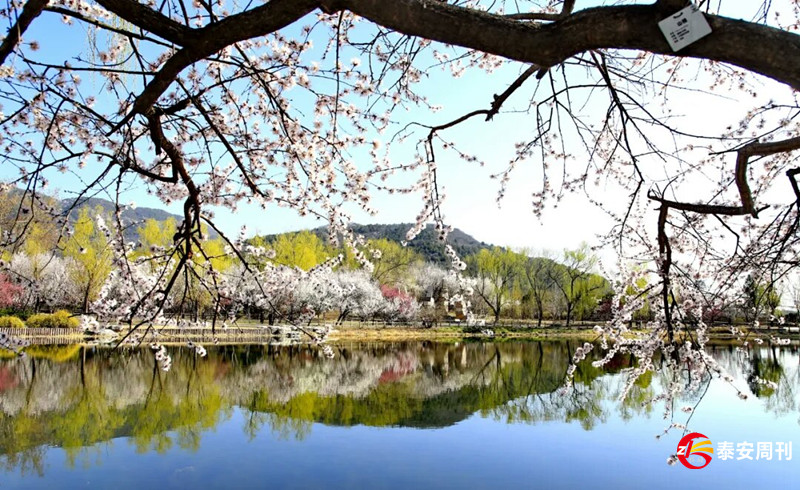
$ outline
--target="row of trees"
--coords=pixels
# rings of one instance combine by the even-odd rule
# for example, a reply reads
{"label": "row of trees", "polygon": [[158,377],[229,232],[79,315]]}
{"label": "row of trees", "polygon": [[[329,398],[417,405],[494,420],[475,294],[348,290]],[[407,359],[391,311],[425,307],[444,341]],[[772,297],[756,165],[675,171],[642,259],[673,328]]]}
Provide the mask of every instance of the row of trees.
{"label": "row of trees", "polygon": [[[202,253],[192,257],[192,273],[179,275],[169,295],[169,308],[173,313],[198,319],[221,305],[207,285],[220,276],[239,291],[234,294],[251,298],[235,306],[263,320],[266,315],[272,323],[281,318],[293,319],[310,310],[325,314],[336,309],[339,321],[351,316],[363,319],[377,317],[407,320],[414,318],[419,310],[416,294],[435,287],[428,284],[432,277],[444,278],[447,274],[442,269],[433,274],[425,268],[417,253],[387,240],[372,240],[370,244],[376,265],[371,274],[361,270],[350,253],[336,269],[311,277],[306,273],[340,252],[309,232],[280,235],[270,242],[260,237],[248,241],[245,253],[250,265],[262,271],[281,272],[270,280],[274,283],[270,295],[251,281],[242,281],[247,275],[236,261],[229,245],[220,237],[203,240]],[[93,312],[93,301],[110,298],[102,292],[104,286],[113,288],[114,276],[118,274],[112,234],[106,224],[113,219],[99,207],[92,209],[85,207],[77,211],[78,218],[69,226],[68,236],[55,223],[34,217],[27,225],[23,239],[4,252],[0,282],[0,307],[25,312],[36,312],[65,307],[85,313]],[[155,274],[171,260],[166,251],[172,244],[179,227],[175,219],[160,220],[149,219],[136,228],[136,241],[124,255],[143,268],[146,273]],[[4,210],[5,226],[6,230],[13,228],[13,210]]]}
{"label": "row of trees", "polygon": [[[135,181],[166,204],[182,203],[183,223],[164,257],[161,275],[122,263],[111,272],[127,280],[119,283],[120,303],[99,305],[125,322],[135,315],[155,319],[182,283],[197,282],[212,295],[215,312],[229,295],[205,265],[210,259],[200,244],[218,206],[234,211],[248,202],[269,210],[278,205],[325,219],[332,234],[347,235],[352,210],[376,213],[381,192],[419,195],[417,221],[407,240],[432,221],[446,241],[444,183],[475,162],[490,164],[487,173],[499,181],[498,201],[520,181],[528,187],[536,216],[574,194],[586,194],[596,210],[613,218],[603,242],[618,253],[621,264],[651,264],[649,287],[601,332],[614,352],[633,352],[647,367],[657,352],[674,355],[666,369],[676,378],[698,379],[716,364],[702,352],[705,337],[689,330],[703,325],[682,321],[706,304],[731,303],[747,273],[755,271],[769,284],[795,274],[800,263],[800,127],[796,92],[800,89],[800,12],[790,0],[696,2],[712,32],[684,47],[671,44],[658,23],[684,10],[688,0],[499,2],[487,0],[463,2],[344,0],[276,0],[238,3],[114,0],[51,3],[34,0],[0,9],[9,28],[0,48],[0,139],[7,185],[39,192],[63,173],[75,174],[74,194],[113,193],[118,201]],[[656,310],[650,333],[632,339],[624,323],[641,302],[650,302]],[[637,272],[622,271],[616,295],[636,287]],[[662,395],[667,414],[681,390],[671,384]],[[471,179],[456,179],[472,193],[485,188]],[[495,124],[496,131],[475,131],[478,119]],[[581,226],[595,214],[584,213],[569,226]],[[97,42],[81,43],[88,28]],[[699,284],[715,289],[710,302]],[[98,297],[111,299],[108,287]],[[696,351],[687,340],[699,339]]]}
{"label": "row of trees", "polygon": [[[248,239],[242,251],[249,264],[261,272],[281,270],[268,295],[264,287],[246,273],[244,264],[235,261],[229,246],[219,237],[203,241],[203,253],[192,258],[194,273],[179,276],[169,296],[173,312],[196,319],[225,304],[216,303],[206,284],[216,275],[224,276],[237,295],[247,299],[235,307],[242,313],[272,323],[280,319],[294,320],[313,311],[317,315],[334,315],[339,322],[348,318],[422,321],[431,325],[450,317],[459,318],[469,302],[478,315],[490,315],[496,322],[502,317],[545,319],[565,319],[568,325],[573,319],[593,318],[601,299],[608,294],[608,282],[594,272],[596,260],[586,246],[564,252],[561,264],[552,257],[530,258],[526,250],[519,253],[499,247],[484,249],[467,259],[467,282],[450,271],[424,261],[418,253],[391,240],[374,238],[367,243],[373,270],[360,270],[360,264],[349,249],[337,249],[309,231]],[[0,306],[35,312],[65,307],[88,314],[115,266],[111,234],[105,223],[114,219],[100,208],[83,207],[65,235],[51,222],[32,219],[24,239],[15,249],[4,254],[5,269],[0,284]],[[179,228],[174,219],[161,220],[149,219],[136,228],[136,240],[128,256],[155,274],[169,259],[164,252],[170,247]],[[306,274],[340,253],[342,258],[325,273]],[[450,301],[457,293],[468,293],[458,302]]]}
{"label": "row of trees", "polygon": [[[192,257],[192,273],[179,275],[170,293],[168,311],[195,320],[220,312],[248,316],[272,323],[283,320],[295,321],[312,315],[342,322],[348,318],[406,321],[420,320],[428,326],[449,319],[463,319],[466,309],[497,323],[501,318],[534,320],[540,328],[543,321],[562,322],[568,327],[576,320],[608,320],[614,302],[611,284],[597,272],[597,258],[586,244],[558,255],[546,252],[516,251],[499,247],[486,248],[466,258],[466,280],[443,268],[425,262],[417,252],[388,239],[373,239],[365,243],[373,266],[370,272],[363,269],[351,250],[330,245],[309,230],[244,240],[243,257],[250,266],[236,260],[229,245],[220,237],[203,240],[203,253]],[[114,268],[113,237],[104,223],[113,219],[101,207],[80,209],[68,235],[61,236],[54,223],[32,219],[25,237],[14,253],[5,252],[6,272],[0,276],[0,306],[36,312],[65,306],[88,314]],[[773,318],[781,302],[780,289],[751,276],[745,280],[738,302],[706,310],[711,321],[755,321]],[[161,221],[149,218],[136,228],[136,241],[127,254],[153,274],[170,260],[165,254],[180,229],[174,218]],[[218,277],[223,278],[231,290],[228,301],[220,301],[209,286]],[[653,319],[648,302],[634,313],[634,320],[644,321]],[[648,282],[641,278],[637,290],[645,290]],[[249,274],[247,269],[255,269],[262,276]],[[234,307],[232,297],[242,298]]]}
{"label": "row of trees", "polygon": [[501,315],[521,318],[534,318],[540,327],[544,319],[558,320],[563,319],[568,327],[573,320],[592,319],[607,311],[602,308],[602,300],[610,300],[611,289],[607,280],[596,273],[597,258],[584,243],[577,249],[564,251],[558,262],[552,254],[543,253],[538,257],[530,257],[528,251],[517,252],[497,247],[483,250],[467,259],[469,272],[476,280],[475,292],[497,323]]}
{"label": "row of trees", "polygon": [[16,307],[32,311],[51,310],[60,306],[69,306],[87,312],[91,301],[95,299],[102,285],[111,271],[112,252],[109,246],[109,237],[98,228],[95,219],[98,209],[81,208],[68,236],[58,236],[55,228],[36,220],[29,224],[30,232],[14,253],[7,251],[2,255],[5,268],[2,284],[2,308]]}

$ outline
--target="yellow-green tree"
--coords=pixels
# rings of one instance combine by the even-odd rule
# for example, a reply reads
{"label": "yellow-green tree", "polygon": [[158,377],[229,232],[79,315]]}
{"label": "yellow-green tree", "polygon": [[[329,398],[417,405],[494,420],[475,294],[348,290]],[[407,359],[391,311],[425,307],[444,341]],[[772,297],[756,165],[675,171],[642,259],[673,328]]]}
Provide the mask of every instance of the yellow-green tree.
{"label": "yellow-green tree", "polygon": [[97,295],[103,283],[111,271],[112,263],[112,251],[109,245],[109,237],[95,224],[95,217],[102,214],[102,208],[98,206],[92,212],[88,207],[80,208],[78,219],[73,226],[73,233],[64,245],[64,255],[72,259],[69,270],[70,277],[79,287],[82,297],[82,309],[84,313],[89,312],[89,304]]}
{"label": "yellow-green tree", "polygon": [[290,266],[294,266],[307,270],[321,263],[331,255],[331,251],[319,237],[310,231],[306,230],[294,233],[287,233],[279,235],[269,246],[275,251],[274,263]]}
{"label": "yellow-green tree", "polygon": [[371,259],[374,266],[373,277],[380,284],[386,284],[396,287],[402,284],[406,284],[410,281],[411,275],[410,268],[415,265],[423,262],[422,257],[415,251],[396,242],[382,238],[368,241],[368,248],[373,251],[373,256]]}
{"label": "yellow-green tree", "polygon": [[582,317],[591,314],[597,305],[597,301],[608,288],[607,280],[593,272],[598,262],[597,258],[591,251],[587,244],[582,243],[579,248],[572,250],[564,250],[563,265],[554,267],[550,273],[556,287],[563,297],[566,307],[566,326],[568,327],[575,314]]}
{"label": "yellow-green tree", "polygon": [[8,234],[7,238],[13,245],[11,252],[22,251],[31,257],[51,253],[56,247],[59,234],[59,226],[50,213],[45,208],[58,208],[58,203],[54,198],[40,194],[12,190],[0,192],[0,230]]}
{"label": "yellow-green tree", "polygon": [[526,257],[511,250],[495,246],[490,249],[483,249],[479,252],[467,258],[467,263],[472,274],[476,277],[477,281],[475,292],[486,304],[494,315],[494,324],[499,321],[501,311],[509,302],[518,291],[517,281],[523,269],[523,264]]}
{"label": "yellow-green tree", "polygon": [[33,221],[28,227],[22,249],[23,252],[32,257],[48,254],[54,250],[56,245],[58,233],[52,222],[48,223],[44,223],[39,221]]}
{"label": "yellow-green tree", "polygon": [[138,245],[133,255],[134,258],[143,257],[149,257],[151,269],[154,272],[157,268],[165,265],[168,259],[157,249],[163,249],[167,250],[174,242],[174,238],[177,228],[175,219],[171,217],[163,221],[152,219],[147,219],[142,226],[137,227]]}
{"label": "yellow-green tree", "polygon": [[207,240],[202,243],[202,254],[197,254],[192,257],[196,264],[204,264],[207,260],[211,262],[212,268],[218,272],[223,272],[232,266],[235,261],[233,256],[226,251],[227,249],[225,241],[221,238],[216,238],[212,240]]}
{"label": "yellow-green tree", "polygon": [[781,294],[773,282],[759,279],[756,275],[750,274],[746,279],[743,290],[745,308],[744,312],[747,322],[758,320],[760,316],[765,314],[771,317],[775,312],[781,302]]}
{"label": "yellow-green tree", "polygon": [[[227,250],[226,243],[221,237],[216,239],[203,241],[197,252],[192,257],[183,273],[179,277],[172,291],[173,300],[182,316],[188,310],[196,321],[207,311],[216,307],[213,291],[215,291],[216,286],[214,278],[210,272],[212,270],[218,273],[225,271],[234,265],[235,259]],[[210,262],[211,268],[207,267]]]}
{"label": "yellow-green tree", "polygon": [[[51,260],[53,251],[55,250],[54,232],[51,227],[33,220],[29,225],[21,249],[23,253],[29,257],[31,266],[29,279],[34,283],[38,283],[42,280],[45,268]],[[38,308],[37,304],[34,308]]]}
{"label": "yellow-green tree", "polygon": [[175,218],[170,217],[165,220],[147,219],[142,226],[138,227],[137,230],[139,245],[137,249],[137,255],[150,255],[155,247],[167,247],[173,243],[173,238],[177,229]]}
{"label": "yellow-green tree", "polygon": [[625,290],[625,298],[623,298],[623,302],[627,301],[627,298],[635,298],[642,294],[645,297],[641,307],[634,312],[633,315],[632,320],[637,321],[649,320],[652,316],[652,312],[651,303],[649,295],[645,294],[650,286],[647,277],[640,277],[632,284],[627,286]]}
{"label": "yellow-green tree", "polygon": [[524,255],[522,267],[521,281],[526,298],[531,304],[538,323],[537,326],[541,327],[545,312],[545,307],[547,303],[551,301],[555,288],[553,278],[553,270],[558,264],[549,257],[547,252],[540,252],[539,254],[544,256],[533,257],[531,251],[524,249],[520,252]]}

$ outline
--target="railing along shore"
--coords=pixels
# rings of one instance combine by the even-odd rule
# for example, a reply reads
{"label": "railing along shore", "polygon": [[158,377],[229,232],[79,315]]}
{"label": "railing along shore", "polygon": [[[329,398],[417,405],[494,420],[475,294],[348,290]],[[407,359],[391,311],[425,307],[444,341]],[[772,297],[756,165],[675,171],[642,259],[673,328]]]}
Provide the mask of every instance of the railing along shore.
{"label": "railing along shore", "polygon": [[[163,327],[149,329],[142,327],[131,333],[126,329],[111,333],[88,333],[81,330],[44,328],[0,328],[0,332],[14,338],[24,339],[33,344],[69,344],[99,341],[111,344],[115,344],[125,337],[132,341],[177,343],[178,342],[215,343],[279,343],[283,341],[301,341],[305,340],[298,331],[289,326],[245,326],[213,329],[209,327],[196,328]],[[314,333],[312,329],[308,331]]]}

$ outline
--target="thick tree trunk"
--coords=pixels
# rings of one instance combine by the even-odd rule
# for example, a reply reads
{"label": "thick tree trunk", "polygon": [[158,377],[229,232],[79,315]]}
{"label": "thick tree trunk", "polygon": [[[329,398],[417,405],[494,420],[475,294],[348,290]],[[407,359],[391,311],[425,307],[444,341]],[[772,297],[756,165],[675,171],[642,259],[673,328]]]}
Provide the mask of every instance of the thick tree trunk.
{"label": "thick tree trunk", "polygon": [[82,311],[85,315],[89,313],[89,302],[90,290],[90,286],[87,286],[84,295],[83,300]]}
{"label": "thick tree trunk", "polygon": [[538,317],[537,324],[537,328],[541,328],[542,324],[543,314],[543,306],[541,302],[537,302],[537,313]]}

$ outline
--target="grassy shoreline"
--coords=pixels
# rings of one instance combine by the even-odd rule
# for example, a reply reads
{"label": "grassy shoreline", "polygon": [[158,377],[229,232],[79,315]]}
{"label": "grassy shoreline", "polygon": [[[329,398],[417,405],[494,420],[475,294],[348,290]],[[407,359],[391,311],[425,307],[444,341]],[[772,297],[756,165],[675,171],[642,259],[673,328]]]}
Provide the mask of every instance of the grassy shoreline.
{"label": "grassy shoreline", "polygon": [[[431,328],[424,328],[389,326],[362,326],[346,325],[337,327],[327,338],[333,343],[341,342],[420,341],[455,341],[463,339],[503,341],[512,339],[529,340],[541,340],[572,339],[590,341],[598,340],[598,336],[593,329],[585,327],[575,328],[554,327],[550,326],[539,328],[497,328],[493,339],[478,332],[465,332],[459,326],[443,326]],[[163,332],[163,337],[157,341],[164,343],[180,343],[185,340],[190,340],[200,343],[263,343],[270,339],[264,330],[247,325],[240,328],[217,329],[216,333],[212,335],[209,329],[194,330],[188,329],[175,336],[176,332]],[[39,328],[36,333],[22,329],[15,329],[10,335],[33,341],[35,345],[37,340],[42,340],[46,343],[55,344],[62,342],[69,344],[92,340],[81,332],[67,329],[55,329],[51,332],[44,332]],[[795,332],[760,331],[749,334],[750,340],[757,337],[766,340],[772,335],[797,340],[799,335]],[[715,329],[709,334],[714,341],[736,341],[735,337],[725,330]],[[642,333],[642,330],[632,330],[631,334]],[[307,340],[303,334],[300,342]],[[271,337],[279,341],[282,337]],[[149,335],[146,342],[152,341]]]}
{"label": "grassy shoreline", "polygon": [[[460,328],[454,327],[426,328],[408,328],[388,327],[382,328],[370,327],[368,328],[347,328],[334,330],[329,337],[331,342],[364,340],[369,341],[421,340],[466,339],[487,339],[488,337],[479,333],[465,333]],[[552,328],[548,329],[529,329],[514,331],[498,331],[493,339],[527,339],[570,338],[591,340],[597,338],[597,334],[590,329],[573,329]]]}

